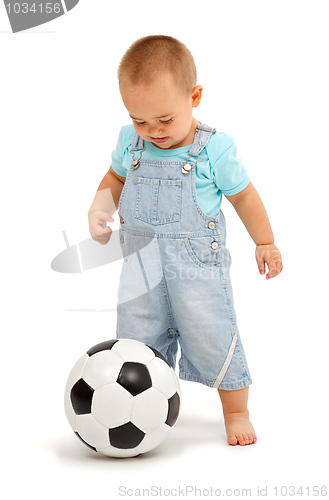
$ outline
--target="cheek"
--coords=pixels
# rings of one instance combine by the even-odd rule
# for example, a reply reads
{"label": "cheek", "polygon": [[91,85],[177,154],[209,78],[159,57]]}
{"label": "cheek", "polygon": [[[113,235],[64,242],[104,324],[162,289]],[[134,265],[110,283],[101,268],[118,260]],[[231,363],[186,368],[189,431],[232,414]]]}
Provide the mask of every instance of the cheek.
{"label": "cheek", "polygon": [[176,133],[178,133],[178,135],[186,134],[190,129],[191,125],[191,117],[186,115],[180,120],[180,121],[175,124]]}
{"label": "cheek", "polygon": [[141,126],[133,122],[133,125],[136,132],[139,133],[142,128]]}
{"label": "cheek", "polygon": [[146,128],[142,126],[136,125],[134,125],[135,132],[141,137],[144,138],[146,133]]}

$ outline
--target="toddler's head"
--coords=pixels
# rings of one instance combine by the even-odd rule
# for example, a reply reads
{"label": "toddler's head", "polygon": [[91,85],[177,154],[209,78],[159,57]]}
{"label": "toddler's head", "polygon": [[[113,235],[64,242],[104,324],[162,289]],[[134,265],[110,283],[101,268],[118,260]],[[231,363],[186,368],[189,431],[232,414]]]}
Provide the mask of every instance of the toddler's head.
{"label": "toddler's head", "polygon": [[135,130],[144,140],[151,142],[160,148],[167,149],[181,147],[192,143],[197,122],[192,115],[193,108],[199,105],[202,94],[202,86],[196,84],[196,70],[193,56],[184,44],[172,37],[157,35],[142,38],[133,43],[124,55],[119,66],[118,74],[120,90],[123,101],[132,119]]}

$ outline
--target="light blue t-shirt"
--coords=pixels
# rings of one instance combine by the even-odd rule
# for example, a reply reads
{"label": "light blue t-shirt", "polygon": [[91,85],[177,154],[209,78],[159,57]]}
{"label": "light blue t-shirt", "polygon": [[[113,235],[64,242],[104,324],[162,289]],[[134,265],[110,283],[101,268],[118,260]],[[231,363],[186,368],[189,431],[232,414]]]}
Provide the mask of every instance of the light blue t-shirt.
{"label": "light blue t-shirt", "polygon": [[[250,181],[247,173],[237,156],[237,148],[233,139],[228,135],[222,132],[213,133],[206,146],[199,155],[204,159],[196,164],[195,171],[195,182],[198,201],[201,208],[207,215],[214,216],[218,215],[222,200],[222,193],[225,195],[231,195],[236,194],[246,188]],[[132,158],[132,154],[129,152],[135,132],[133,125],[127,125],[121,129],[116,149],[112,152],[112,167],[115,172],[122,177],[126,177],[127,173],[131,166]],[[150,142],[144,141],[145,150],[142,155],[143,159],[170,161],[186,161],[191,145],[174,149],[161,149],[157,147]]]}

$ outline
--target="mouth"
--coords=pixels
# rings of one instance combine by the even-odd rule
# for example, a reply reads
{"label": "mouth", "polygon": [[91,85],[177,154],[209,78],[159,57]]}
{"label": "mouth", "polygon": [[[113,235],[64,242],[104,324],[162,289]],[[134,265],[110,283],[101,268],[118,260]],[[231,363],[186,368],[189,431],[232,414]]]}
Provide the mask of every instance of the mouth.
{"label": "mouth", "polygon": [[169,138],[169,136],[166,137],[158,138],[151,137],[151,141],[157,143],[157,144],[161,144],[167,142]]}

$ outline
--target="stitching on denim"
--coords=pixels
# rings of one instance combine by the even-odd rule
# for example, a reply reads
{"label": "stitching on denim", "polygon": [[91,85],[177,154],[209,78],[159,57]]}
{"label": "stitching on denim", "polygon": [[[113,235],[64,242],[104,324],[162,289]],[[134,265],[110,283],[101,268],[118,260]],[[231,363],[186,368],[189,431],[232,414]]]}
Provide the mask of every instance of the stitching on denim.
{"label": "stitching on denim", "polygon": [[186,238],[184,241],[185,246],[188,253],[192,261],[197,265],[202,268],[209,270],[214,271],[217,269],[219,270],[220,264],[219,265],[220,259],[218,263],[219,264],[211,264],[213,265],[203,263],[195,254],[190,244],[189,238]]}
{"label": "stitching on denim", "polygon": [[[181,217],[182,191],[182,185],[180,179],[159,179],[143,177],[139,177],[136,181],[138,185],[137,188],[134,216],[138,219],[153,225],[167,224],[180,221]],[[158,215],[159,190],[162,186],[173,186],[175,189],[175,203],[174,208],[170,207],[172,210],[176,209],[177,211],[165,217],[160,218]],[[142,197],[142,186],[149,186],[148,191],[150,195],[149,197],[152,201],[151,214],[151,218],[146,216],[141,210],[140,205]]]}
{"label": "stitching on denim", "polygon": [[252,380],[250,376],[247,376],[235,382],[225,383],[222,382],[218,388],[220,389],[227,390],[238,390],[248,386],[252,384]]}
{"label": "stitching on denim", "polygon": [[191,173],[192,175],[191,184],[191,188],[193,200],[197,210],[203,219],[207,222],[211,220],[213,220],[219,223],[220,222],[221,214],[221,210],[219,210],[219,213],[215,216],[211,216],[205,213],[200,207],[196,192],[195,179],[195,169],[192,169]]}
{"label": "stitching on denim", "polygon": [[163,277],[160,283],[161,283],[162,289],[165,297],[166,309],[169,321],[170,328],[174,328],[174,324],[171,305],[168,291],[167,286],[164,275],[163,276]]}
{"label": "stitching on denim", "polygon": [[[187,163],[183,161],[167,161],[161,160],[145,159],[141,159],[139,160],[140,166],[144,164],[146,166],[155,167],[167,166],[174,167],[178,169],[185,165]],[[193,166],[194,166],[194,162],[187,162]]]}
{"label": "stitching on denim", "polygon": [[130,178],[132,170],[132,169],[133,168],[129,169],[127,173],[126,180],[123,187],[119,200],[119,205],[118,210],[121,215],[122,206],[123,204],[123,200],[126,195],[126,192],[128,188],[128,182],[127,182]]}
{"label": "stitching on denim", "polygon": [[141,231],[137,228],[141,228],[145,226],[129,226],[131,227],[125,225],[125,230],[127,234],[135,236],[145,236],[155,237],[160,239],[164,238],[170,240],[184,239],[191,238],[207,237],[212,236],[211,232],[206,230],[195,232],[169,233],[171,232],[155,232],[151,230],[150,231],[142,230]]}
{"label": "stitching on denim", "polygon": [[241,344],[241,340],[239,334],[239,332],[237,332],[237,343],[236,348],[237,354],[239,357],[240,365],[243,370],[243,377],[247,377],[250,376],[248,372],[247,368],[243,360],[243,355],[242,357],[240,348]]}

